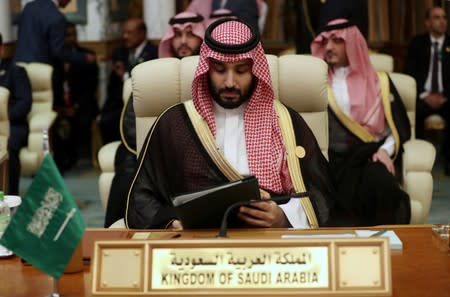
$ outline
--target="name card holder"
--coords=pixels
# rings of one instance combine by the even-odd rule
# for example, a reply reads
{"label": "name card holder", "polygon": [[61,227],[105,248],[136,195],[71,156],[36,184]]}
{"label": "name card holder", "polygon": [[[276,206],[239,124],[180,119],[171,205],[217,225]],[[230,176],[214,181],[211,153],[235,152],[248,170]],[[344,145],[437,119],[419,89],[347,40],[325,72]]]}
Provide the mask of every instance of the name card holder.
{"label": "name card holder", "polygon": [[100,241],[96,242],[92,262],[92,292],[93,296],[248,296],[353,296],[357,295],[374,296],[392,296],[391,264],[388,238],[316,239],[217,239],[203,240],[164,240]]}

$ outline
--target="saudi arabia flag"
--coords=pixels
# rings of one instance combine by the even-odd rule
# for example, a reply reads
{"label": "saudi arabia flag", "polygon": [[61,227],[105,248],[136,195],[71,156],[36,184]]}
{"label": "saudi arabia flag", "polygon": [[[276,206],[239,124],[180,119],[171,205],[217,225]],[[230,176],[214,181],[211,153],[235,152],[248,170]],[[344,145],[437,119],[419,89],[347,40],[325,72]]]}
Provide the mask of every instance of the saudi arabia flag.
{"label": "saudi arabia flag", "polygon": [[19,256],[40,270],[56,278],[60,277],[84,234],[85,224],[80,212],[72,196],[68,190],[51,156],[47,153],[32,183],[21,204],[14,215],[8,227],[0,240],[0,244],[11,250]]}

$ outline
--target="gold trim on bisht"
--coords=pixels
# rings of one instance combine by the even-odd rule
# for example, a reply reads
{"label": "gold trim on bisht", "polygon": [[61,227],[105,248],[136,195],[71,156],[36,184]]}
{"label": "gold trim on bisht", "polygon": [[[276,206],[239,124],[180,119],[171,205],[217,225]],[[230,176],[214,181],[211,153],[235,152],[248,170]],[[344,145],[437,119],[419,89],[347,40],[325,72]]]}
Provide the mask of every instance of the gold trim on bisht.
{"label": "gold trim on bisht", "polygon": [[[214,162],[224,175],[231,181],[241,179],[243,178],[236,170],[226,159],[221,150],[218,146],[207,124],[204,120],[198,113],[191,99],[190,101],[183,102],[184,104],[188,115],[201,142]],[[278,115],[280,126],[285,144],[289,143],[290,144],[285,146],[288,153],[288,166],[292,181],[296,192],[305,192],[306,190],[301,174],[300,165],[295,153],[297,148],[291,120],[288,110],[279,102],[275,99],[275,109]],[[311,228],[318,228],[318,222],[311,202],[308,196],[300,200],[309,222]]]}
{"label": "gold trim on bisht", "polygon": [[351,132],[360,139],[364,142],[374,142],[376,141],[373,135],[369,132],[362,126],[344,113],[337,103],[332,88],[328,85],[328,97],[329,105],[332,110],[341,123]]}
{"label": "gold trim on bisht", "polygon": [[137,178],[142,167],[145,159],[145,155],[147,155],[148,148],[155,128],[157,124],[164,114],[174,106],[178,104],[180,103],[178,103],[174,105],[173,105],[165,110],[156,120],[150,129],[146,137],[146,142],[144,143],[140,154],[143,156],[140,160],[136,173],[133,179],[128,191],[127,200],[124,219],[125,223],[127,229],[129,229],[128,220],[128,210],[130,199],[131,193]]}
{"label": "gold trim on bisht", "polygon": [[395,160],[397,156],[400,149],[400,139],[398,131],[394,121],[392,112],[391,107],[391,103],[389,98],[390,92],[389,80],[388,76],[386,72],[377,72],[380,84],[383,105],[384,109],[385,117],[390,129],[395,141],[395,152],[393,158],[391,158]]}
{"label": "gold trim on bisht", "polygon": [[130,96],[126,102],[125,103],[121,111],[119,126],[120,135],[122,142],[127,150],[132,153],[132,154],[137,155],[137,151],[131,147],[128,143],[126,139],[124,130],[123,123],[124,118],[128,103],[129,100],[133,100],[133,97],[131,93]]}
{"label": "gold trim on bisht", "polygon": [[[375,142],[376,140],[374,136],[358,123],[345,114],[342,110],[338,105],[335,97],[331,87],[328,85],[328,99],[329,105],[332,110],[342,124],[352,133],[364,142]],[[381,92],[381,98],[384,110],[385,118],[387,122],[395,141],[395,152],[393,157],[394,161],[398,154],[400,147],[400,139],[398,131],[395,125],[391,108],[389,80],[386,72],[378,72],[377,74],[379,79]]]}
{"label": "gold trim on bisht", "polygon": [[208,154],[219,169],[230,181],[235,181],[243,178],[232,165],[228,162],[219,146],[217,144],[214,137],[211,132],[206,122],[200,115],[195,108],[195,107],[191,99],[188,101],[184,102],[184,106],[196,132],[201,142],[205,148]]}
{"label": "gold trim on bisht", "polygon": [[[293,185],[296,192],[306,192],[306,188],[301,173],[300,158],[304,157],[303,153],[308,154],[303,148],[296,145],[296,141],[291,119],[288,109],[279,101],[275,99],[274,105],[277,115],[287,154],[288,168]],[[309,197],[300,198],[300,202],[305,212],[311,228],[315,229],[319,227],[318,221],[313,207]]]}

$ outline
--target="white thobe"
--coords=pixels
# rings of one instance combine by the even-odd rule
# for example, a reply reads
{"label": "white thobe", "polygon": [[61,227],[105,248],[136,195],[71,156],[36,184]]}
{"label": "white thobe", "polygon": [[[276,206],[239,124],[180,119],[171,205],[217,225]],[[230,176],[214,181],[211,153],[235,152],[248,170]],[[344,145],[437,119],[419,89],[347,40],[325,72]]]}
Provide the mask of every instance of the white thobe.
{"label": "white thobe", "polygon": [[[250,171],[248,163],[246,148],[244,124],[244,112],[246,107],[246,103],[234,109],[226,109],[214,102],[214,109],[216,124],[216,141],[223,152],[225,157],[230,163],[242,176],[250,175]],[[287,203],[279,206],[282,209],[291,225],[295,228],[309,228],[307,217],[299,199],[290,199]]]}

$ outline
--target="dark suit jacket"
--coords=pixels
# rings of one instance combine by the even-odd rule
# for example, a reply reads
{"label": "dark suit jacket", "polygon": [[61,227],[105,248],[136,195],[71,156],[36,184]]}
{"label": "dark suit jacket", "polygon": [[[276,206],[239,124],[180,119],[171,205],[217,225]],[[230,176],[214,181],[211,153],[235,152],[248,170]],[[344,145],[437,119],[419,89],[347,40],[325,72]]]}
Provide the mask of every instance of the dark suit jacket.
{"label": "dark suit jacket", "polygon": [[[259,13],[257,5],[256,0],[228,0],[225,5],[224,8],[231,11],[240,19],[247,22],[251,25],[256,29],[258,29],[258,23]],[[216,10],[220,8],[220,0],[212,0],[212,11]]]}
{"label": "dark suit jacket", "polygon": [[[407,62],[405,72],[416,79],[417,87],[417,97],[424,91],[424,86],[427,78],[430,65],[431,41],[429,34],[428,33],[415,36],[409,45]],[[444,96],[450,100],[450,36],[446,36],[442,49],[441,55],[442,59],[442,79],[444,91]]]}
{"label": "dark suit jacket", "polygon": [[[67,74],[64,73],[64,64],[62,60],[54,70],[57,78],[55,89],[54,105],[55,109],[65,106],[63,101],[64,93],[63,86],[65,75],[66,75],[70,90],[71,105],[75,107],[91,120],[97,115],[98,109],[96,96],[98,84],[98,67],[96,63],[88,64],[70,63],[70,67]],[[88,53],[94,53],[93,51],[87,48],[79,47],[70,50],[73,52],[85,54]]]}
{"label": "dark suit jacket", "polygon": [[[324,1],[312,0],[307,0],[306,5],[304,5],[303,1],[293,1],[293,7],[296,11],[297,15],[296,20],[297,25],[296,38],[296,46],[298,54],[311,54],[310,45],[312,41],[319,32],[321,28],[325,26],[330,21],[339,18],[343,18],[351,20],[358,28],[367,40],[368,32],[368,4],[367,0],[328,0]],[[306,16],[309,16],[311,27],[306,22]],[[314,32],[310,32],[311,28]]]}
{"label": "dark suit jacket", "polygon": [[[114,72],[111,72],[109,79],[107,93],[107,98],[101,112],[100,128],[104,127],[108,132],[114,131],[115,135],[111,136],[114,139],[119,139],[119,133],[118,135],[120,116],[123,106],[123,102],[122,98],[123,86],[122,78],[117,76]],[[129,49],[122,47],[117,48],[114,52],[113,57],[113,64],[117,61],[122,61],[124,64],[127,71],[130,72],[135,65],[143,62],[157,58],[158,48],[149,42],[148,41],[134,65],[129,64]],[[107,141],[112,139],[106,139]]]}
{"label": "dark suit jacket", "polygon": [[321,5],[320,12],[320,26],[324,26],[330,21],[334,19],[341,18],[349,19],[356,25],[363,35],[367,38],[368,34],[368,4],[367,0],[327,0]]}
{"label": "dark suit jacket", "polygon": [[[71,94],[71,98],[72,102],[78,111],[91,120],[95,118],[98,113],[97,96],[96,98],[99,78],[99,71],[96,62],[91,64],[72,64],[68,73],[68,81]],[[78,47],[75,51],[83,53],[95,53],[91,50],[86,48]]]}
{"label": "dark suit jacket", "polygon": [[10,124],[10,134],[8,148],[14,150],[18,150],[27,144],[28,129],[27,116],[31,108],[32,101],[31,88],[30,82],[24,68],[14,65],[8,61],[2,60],[0,64],[0,86],[7,88],[10,92],[10,96],[8,102],[8,112]]}
{"label": "dark suit jacket", "polygon": [[14,61],[23,62],[39,62],[54,65],[56,60],[63,60],[78,63],[86,63],[86,57],[79,53],[72,53],[64,49],[64,41],[66,22],[64,15],[60,12],[54,3],[50,0],[36,0],[31,2],[27,3],[18,19],[18,37],[14,59]]}

